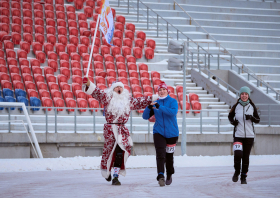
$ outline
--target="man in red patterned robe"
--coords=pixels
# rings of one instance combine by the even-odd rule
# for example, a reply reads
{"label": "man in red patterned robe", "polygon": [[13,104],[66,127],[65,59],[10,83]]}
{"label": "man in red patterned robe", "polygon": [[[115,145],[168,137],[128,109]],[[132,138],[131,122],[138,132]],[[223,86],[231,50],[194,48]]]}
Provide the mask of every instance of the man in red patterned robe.
{"label": "man in red patterned robe", "polygon": [[113,82],[110,88],[103,90],[99,89],[97,86],[87,79],[83,82],[86,83],[86,93],[93,96],[97,100],[104,105],[106,124],[104,124],[104,144],[102,157],[101,164],[101,171],[102,175],[107,181],[111,181],[111,168],[114,167],[114,171],[113,176],[112,185],[121,185],[118,179],[119,174],[125,176],[126,174],[125,164],[130,154],[133,143],[129,133],[129,131],[125,125],[129,119],[130,111],[133,110],[143,109],[159,97],[156,95],[145,97],[134,98],[130,96],[129,92],[125,89],[123,83],[118,81]]}

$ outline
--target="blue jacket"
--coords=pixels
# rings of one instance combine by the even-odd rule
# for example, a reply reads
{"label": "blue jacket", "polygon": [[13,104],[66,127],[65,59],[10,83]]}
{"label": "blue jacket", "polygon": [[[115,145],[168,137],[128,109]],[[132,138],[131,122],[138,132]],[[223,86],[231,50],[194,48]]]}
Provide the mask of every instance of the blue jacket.
{"label": "blue jacket", "polygon": [[[172,98],[168,95],[165,99],[158,99],[156,102],[160,105],[158,109],[153,109],[156,120],[156,121],[153,128],[153,134],[158,133],[165,137],[166,138],[178,137],[179,136],[179,132],[176,115],[177,115],[178,109],[178,104],[176,100]],[[142,117],[146,120],[150,118],[150,114],[151,110],[147,106],[143,113]]]}

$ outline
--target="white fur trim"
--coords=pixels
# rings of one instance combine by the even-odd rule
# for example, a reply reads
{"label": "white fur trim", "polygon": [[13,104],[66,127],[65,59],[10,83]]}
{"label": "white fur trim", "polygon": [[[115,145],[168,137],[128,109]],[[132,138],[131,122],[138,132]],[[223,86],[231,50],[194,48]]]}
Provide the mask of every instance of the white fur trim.
{"label": "white fur trim", "polygon": [[152,102],[156,101],[159,97],[158,94],[154,94],[153,96],[152,94]]}
{"label": "white fur trim", "polygon": [[94,83],[90,82],[90,86],[89,86],[87,91],[85,92],[89,95],[91,95],[92,94],[96,87],[96,85]]}
{"label": "white fur trim", "polygon": [[118,144],[122,144],[122,134],[118,134]]}
{"label": "white fur trim", "polygon": [[113,89],[119,86],[123,88],[124,90],[124,84],[121,82],[115,82],[117,83],[113,83],[110,88],[111,90],[115,90]]}
{"label": "white fur trim", "polygon": [[131,136],[129,136],[128,139],[130,145],[133,146],[133,142]]}

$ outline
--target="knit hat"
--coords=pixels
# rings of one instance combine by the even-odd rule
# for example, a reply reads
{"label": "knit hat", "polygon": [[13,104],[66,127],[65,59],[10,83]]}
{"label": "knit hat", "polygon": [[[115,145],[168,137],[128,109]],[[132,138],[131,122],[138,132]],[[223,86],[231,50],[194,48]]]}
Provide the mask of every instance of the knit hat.
{"label": "knit hat", "polygon": [[169,95],[170,91],[168,89],[167,84],[166,86],[165,82],[161,81],[161,83],[159,84],[157,88],[157,92],[158,92],[160,88],[165,88],[168,92]]}
{"label": "knit hat", "polygon": [[121,82],[117,80],[117,81],[112,82],[110,89],[109,87],[110,91],[111,91],[115,90],[113,89],[119,86],[123,88],[124,90],[124,84]]}
{"label": "knit hat", "polygon": [[251,91],[249,87],[245,86],[244,86],[240,88],[239,93],[241,96],[241,93],[245,92],[246,93],[249,95],[250,98],[250,93]]}

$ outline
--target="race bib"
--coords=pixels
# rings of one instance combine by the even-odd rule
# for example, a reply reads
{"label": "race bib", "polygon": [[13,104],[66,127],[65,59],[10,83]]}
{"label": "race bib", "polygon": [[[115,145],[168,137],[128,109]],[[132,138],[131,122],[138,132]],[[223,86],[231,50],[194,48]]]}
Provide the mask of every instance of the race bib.
{"label": "race bib", "polygon": [[233,145],[233,151],[239,150],[242,151],[243,149],[242,143],[240,142],[234,142]]}
{"label": "race bib", "polygon": [[166,149],[166,153],[174,153],[176,145],[177,144],[173,144],[171,145],[167,144]]}

